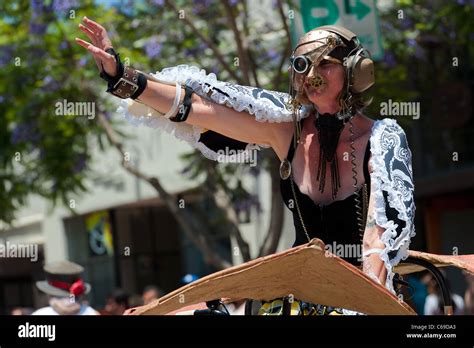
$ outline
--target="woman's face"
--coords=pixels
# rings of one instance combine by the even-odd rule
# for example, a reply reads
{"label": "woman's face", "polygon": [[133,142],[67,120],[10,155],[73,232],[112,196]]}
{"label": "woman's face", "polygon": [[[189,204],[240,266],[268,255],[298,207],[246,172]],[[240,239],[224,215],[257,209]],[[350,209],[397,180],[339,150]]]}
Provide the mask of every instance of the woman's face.
{"label": "woman's face", "polygon": [[[312,66],[310,71],[306,74],[301,74],[295,73],[294,88],[299,91],[301,90],[312,103],[320,109],[325,109],[330,105],[337,105],[339,95],[344,85],[344,67],[340,64],[331,62],[324,60],[317,67]],[[321,50],[317,50],[315,55],[311,55],[310,59],[314,60],[322,50],[328,33],[327,31],[318,31],[309,32],[300,40],[299,44],[313,40],[324,39],[320,42],[316,42],[301,46],[295,52],[294,56],[302,55],[321,47]],[[318,74],[322,77],[323,82],[320,86],[316,87],[311,86],[310,81],[315,78]]]}

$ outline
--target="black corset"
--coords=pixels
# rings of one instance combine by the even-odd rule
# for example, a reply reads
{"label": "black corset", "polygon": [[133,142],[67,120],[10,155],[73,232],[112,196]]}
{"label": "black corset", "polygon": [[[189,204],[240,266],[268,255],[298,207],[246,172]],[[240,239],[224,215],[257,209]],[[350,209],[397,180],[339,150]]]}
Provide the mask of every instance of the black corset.
{"label": "black corset", "polygon": [[[358,249],[358,257],[341,257],[351,263],[358,266],[362,263],[360,259],[362,250],[361,246],[362,244],[357,217],[356,198],[358,194],[355,193],[343,200],[334,201],[328,205],[322,206],[315,204],[311,197],[301,192],[295,182],[293,182],[296,198],[301,215],[307,231],[310,238],[320,238],[325,244],[334,248],[338,246],[340,251],[342,247]],[[295,202],[289,203],[295,200],[293,196],[290,180],[293,180],[291,175],[287,180],[280,180],[280,186],[282,197],[287,207],[293,214],[296,237],[293,246],[304,244],[308,242],[306,235],[300,220]],[[367,185],[367,196],[370,197],[370,177],[368,169],[368,164],[370,153],[370,138],[365,153],[363,166],[365,182]],[[295,149],[291,139],[287,159],[291,163],[294,155]],[[361,207],[362,205],[362,194],[361,196]],[[359,192],[362,188],[358,188]]]}

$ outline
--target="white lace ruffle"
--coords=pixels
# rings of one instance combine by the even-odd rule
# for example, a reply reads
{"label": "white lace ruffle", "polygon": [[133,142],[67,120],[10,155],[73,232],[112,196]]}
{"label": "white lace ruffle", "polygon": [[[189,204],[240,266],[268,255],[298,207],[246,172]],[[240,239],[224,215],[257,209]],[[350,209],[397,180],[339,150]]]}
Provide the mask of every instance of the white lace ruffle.
{"label": "white lace ruffle", "polygon": [[[121,100],[117,112],[121,114],[128,122],[136,126],[143,125],[152,128],[160,129],[174,136],[178,139],[185,141],[189,144],[197,149],[208,159],[216,161],[225,161],[232,162],[233,158],[227,155],[218,153],[210,149],[201,142],[198,141],[202,131],[201,127],[191,125],[181,122],[173,122],[163,117],[154,110],[144,104],[139,103],[129,99]],[[256,144],[247,144],[245,150],[240,153],[241,158],[251,158],[250,151],[259,150],[260,146]]]}
{"label": "white lace ruffle", "polygon": [[[414,215],[415,211],[413,179],[411,161],[411,152],[408,146],[405,133],[395,120],[387,118],[374,123],[370,140],[372,156],[370,162],[373,171],[370,175],[373,188],[372,192],[375,196],[375,221],[377,225],[385,229],[381,237],[385,247],[380,254],[387,271],[386,288],[395,294],[393,286],[393,267],[408,256],[410,240],[415,234],[414,227]],[[396,209],[398,219],[405,223],[405,227],[399,226],[395,221],[387,219],[386,202],[383,192],[387,193],[388,207]]]}
{"label": "white lace ruffle", "polygon": [[[204,70],[194,66],[180,65],[175,67],[166,68],[161,71],[151,75],[159,80],[170,83],[178,82],[182,85],[186,84],[191,87],[196,94],[220,104],[231,107],[237,111],[246,111],[255,116],[256,121],[265,122],[287,122],[292,120],[291,112],[286,108],[287,94],[279,92],[268,91],[263,89],[236,85],[217,80],[216,75],[212,73],[208,74]],[[163,117],[150,107],[129,99],[121,101],[117,112],[123,116],[126,120],[135,125],[144,125],[148,127],[161,129],[196,148],[208,159],[233,162],[232,155],[218,154],[199,141],[203,128],[180,122],[173,122]],[[258,150],[269,145],[261,144],[247,144],[246,149],[238,154],[241,158],[251,158],[250,151]],[[308,116],[307,108],[303,108],[302,112],[298,116],[299,118]]]}
{"label": "white lace ruffle", "polygon": [[287,122],[292,120],[292,114],[285,105],[288,99],[288,93],[270,91],[259,88],[236,85],[227,82],[219,81],[214,73],[206,74],[206,71],[195,66],[181,65],[174,67],[166,68],[161,71],[151,75],[157,79],[171,83],[177,82],[183,85],[187,84],[196,93],[219,104],[227,105],[240,112],[245,111],[252,115],[255,115],[255,119],[260,122]]}

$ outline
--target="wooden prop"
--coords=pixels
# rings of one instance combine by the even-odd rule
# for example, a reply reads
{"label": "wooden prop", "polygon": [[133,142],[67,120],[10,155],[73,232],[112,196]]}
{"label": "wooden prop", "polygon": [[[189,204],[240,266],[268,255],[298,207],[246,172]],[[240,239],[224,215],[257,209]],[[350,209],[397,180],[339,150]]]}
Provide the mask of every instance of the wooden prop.
{"label": "wooden prop", "polygon": [[[450,266],[454,266],[471,274],[474,274],[474,255],[440,255],[417,251],[409,250],[409,256],[419,259],[422,259],[432,263],[438,268]],[[418,265],[405,263],[399,263],[395,268],[395,272],[404,275],[421,271],[425,270],[423,267]]]}
{"label": "wooden prop", "polygon": [[312,303],[344,308],[368,314],[405,315],[415,315],[414,310],[387,290],[384,286],[375,282],[356,267],[324,250],[324,243],[318,239],[313,239],[310,243],[292,248],[285,251],[256,259],[209,275],[176,290],[147,305],[130,309],[127,314],[134,315],[156,315],[169,313],[178,309],[207,301],[224,298],[239,299],[270,300],[281,297],[292,295],[296,299]]}

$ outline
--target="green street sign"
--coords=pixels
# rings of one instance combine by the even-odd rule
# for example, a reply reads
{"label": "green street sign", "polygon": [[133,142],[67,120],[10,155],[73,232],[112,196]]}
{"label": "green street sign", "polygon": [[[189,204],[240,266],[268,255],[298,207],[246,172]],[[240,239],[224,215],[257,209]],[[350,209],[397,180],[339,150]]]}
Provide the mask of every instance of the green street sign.
{"label": "green street sign", "polygon": [[292,37],[294,44],[305,33],[316,27],[324,25],[340,25],[345,27],[357,34],[361,42],[370,52],[375,60],[383,58],[383,48],[381,42],[379,19],[376,7],[376,0],[295,0],[298,9],[295,13],[291,21]]}

